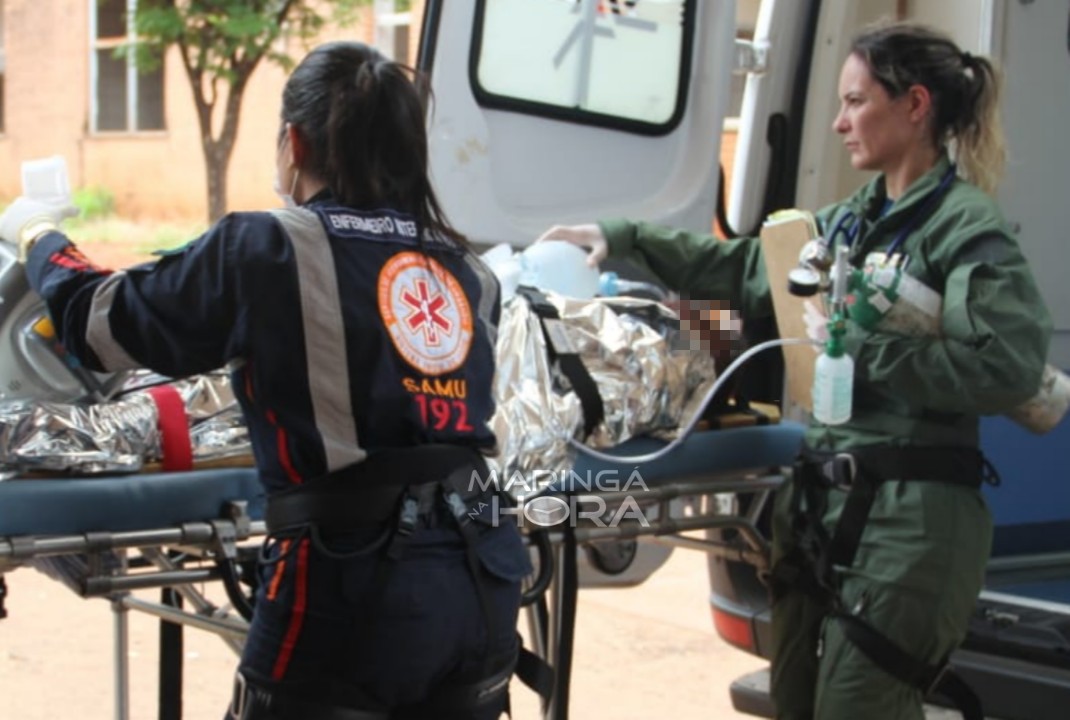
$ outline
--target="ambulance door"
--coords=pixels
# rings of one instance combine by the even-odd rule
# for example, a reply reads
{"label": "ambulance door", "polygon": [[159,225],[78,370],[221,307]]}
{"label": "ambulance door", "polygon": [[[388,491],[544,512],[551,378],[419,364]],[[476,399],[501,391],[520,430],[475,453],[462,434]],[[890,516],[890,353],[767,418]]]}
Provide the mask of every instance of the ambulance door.
{"label": "ambulance door", "polygon": [[1070,284],[1066,280],[1068,268],[1066,201],[1070,170],[1070,145],[1066,140],[1066,121],[1070,114],[1070,1],[1040,3],[995,2],[989,52],[998,57],[1004,76],[1003,119],[1008,148],[1008,165],[997,199],[1016,233],[1051,312],[1055,328],[1050,357],[1052,364],[1070,371]]}
{"label": "ambulance door", "polygon": [[582,222],[620,215],[704,231],[711,229],[718,179],[718,157],[734,59],[735,2],[731,0],[474,0],[467,2],[429,2],[426,7],[419,65],[431,76],[434,98],[429,123],[432,173],[439,199],[452,223],[477,243],[527,245],[551,224]]}

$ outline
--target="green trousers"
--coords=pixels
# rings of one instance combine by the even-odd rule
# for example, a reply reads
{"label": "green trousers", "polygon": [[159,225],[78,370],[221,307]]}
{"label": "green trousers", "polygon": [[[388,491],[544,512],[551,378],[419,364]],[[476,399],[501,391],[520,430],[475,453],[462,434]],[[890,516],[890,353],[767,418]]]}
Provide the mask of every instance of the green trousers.
{"label": "green trousers", "polygon": [[[880,485],[852,567],[836,569],[833,581],[844,607],[857,613],[911,655],[930,664],[938,662],[963,641],[982,581],[991,546],[992,520],[980,490],[938,482],[892,481]],[[793,587],[777,599],[773,606],[772,694],[779,720],[923,720],[922,692],[901,682],[881,670],[844,637],[839,621],[827,617],[827,605]],[[794,548],[792,521],[800,481],[794,478],[778,492],[773,519],[773,563]],[[824,526],[832,533],[846,497],[844,490],[817,490],[816,496]]]}

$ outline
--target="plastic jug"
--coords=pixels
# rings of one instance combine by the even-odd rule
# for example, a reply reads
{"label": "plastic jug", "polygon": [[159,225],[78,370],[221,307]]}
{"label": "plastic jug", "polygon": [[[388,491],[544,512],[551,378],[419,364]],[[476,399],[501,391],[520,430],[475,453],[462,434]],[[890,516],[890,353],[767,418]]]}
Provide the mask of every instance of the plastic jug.
{"label": "plastic jug", "polygon": [[22,194],[31,199],[58,204],[68,204],[71,199],[71,192],[68,177],[66,159],[61,154],[45,158],[25,161],[21,164],[21,172]]}
{"label": "plastic jug", "polygon": [[599,292],[599,271],[587,265],[587,255],[581,248],[564,241],[546,241],[533,244],[520,253],[521,274],[519,280],[520,284],[554,292],[565,296],[584,299],[591,299]]}

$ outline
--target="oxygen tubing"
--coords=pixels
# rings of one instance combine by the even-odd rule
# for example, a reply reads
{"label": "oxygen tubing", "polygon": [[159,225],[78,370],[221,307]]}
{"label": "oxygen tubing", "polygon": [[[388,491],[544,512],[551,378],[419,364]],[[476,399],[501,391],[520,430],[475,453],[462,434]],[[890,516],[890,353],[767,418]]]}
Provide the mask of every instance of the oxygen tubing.
{"label": "oxygen tubing", "polygon": [[732,374],[747,361],[762,351],[776,347],[794,345],[822,345],[823,343],[810,339],[794,338],[785,338],[766,341],[748,349],[732,362],[717,378],[715,382],[705,395],[698,411],[694,415],[674,440],[659,450],[640,455],[626,456],[612,455],[589,447],[573,438],[569,438],[569,443],[579,451],[601,461],[622,464],[639,464],[651,462],[669,453],[684,441],[691,433],[702,416],[701,409],[708,404]]}

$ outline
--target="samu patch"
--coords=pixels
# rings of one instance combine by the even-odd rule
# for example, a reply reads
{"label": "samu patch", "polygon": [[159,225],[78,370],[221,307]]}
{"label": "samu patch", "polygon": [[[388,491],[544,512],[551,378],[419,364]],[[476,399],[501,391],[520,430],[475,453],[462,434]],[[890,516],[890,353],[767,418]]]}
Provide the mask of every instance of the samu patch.
{"label": "samu patch", "polygon": [[472,345],[473,333],[473,318],[466,295],[457,279],[439,263],[420,252],[402,252],[390,259],[379,272],[377,297],[379,312],[396,350],[411,366],[427,375],[440,375],[456,369],[464,362]]}

